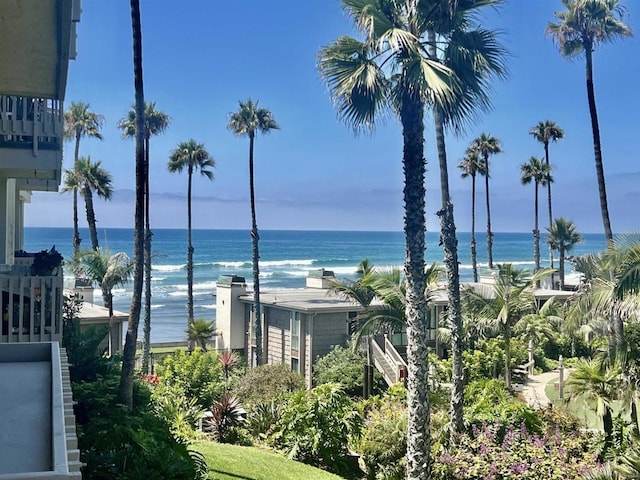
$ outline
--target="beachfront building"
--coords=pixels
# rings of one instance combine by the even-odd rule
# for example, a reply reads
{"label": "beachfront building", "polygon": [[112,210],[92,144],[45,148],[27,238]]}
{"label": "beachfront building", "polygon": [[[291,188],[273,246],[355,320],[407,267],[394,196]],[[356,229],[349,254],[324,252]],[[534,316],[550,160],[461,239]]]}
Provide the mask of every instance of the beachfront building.
{"label": "beachfront building", "polygon": [[61,264],[62,258],[54,248],[35,253],[23,252],[24,204],[29,202],[32,191],[57,191],[62,177],[63,105],[69,60],[75,58],[76,25],[81,13],[79,0],[29,0],[18,2],[0,2],[0,283],[2,318],[0,341],[0,384],[5,385],[0,400],[0,408],[6,421],[0,422],[0,478],[22,479],[43,478],[60,479],[81,477],[68,368],[64,353],[59,346],[62,335],[62,310],[63,288]]}
{"label": "beachfront building", "polygon": [[[362,307],[329,292],[329,283],[334,277],[332,272],[322,269],[310,272],[304,289],[261,291],[263,338],[263,354],[266,364],[286,364],[293,370],[303,375],[309,388],[312,386],[313,362],[319,357],[327,354],[336,345],[346,346],[351,337],[355,324],[355,319]],[[255,337],[252,326],[253,295],[248,292],[244,277],[230,275],[220,277],[217,283],[216,304],[216,324],[218,332],[215,347],[219,350],[231,349],[251,358],[255,347]],[[390,384],[403,378],[405,368],[404,355],[406,348],[406,332],[401,331],[369,338],[370,359]],[[438,294],[434,298],[431,308],[430,348],[443,354],[436,335],[437,320],[446,306],[446,297]]]}

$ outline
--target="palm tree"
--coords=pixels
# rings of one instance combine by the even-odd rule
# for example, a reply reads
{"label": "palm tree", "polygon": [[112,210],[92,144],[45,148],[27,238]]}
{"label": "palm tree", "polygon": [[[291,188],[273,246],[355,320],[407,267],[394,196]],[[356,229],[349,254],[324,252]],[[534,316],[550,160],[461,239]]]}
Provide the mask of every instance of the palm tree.
{"label": "palm tree", "polygon": [[463,416],[464,388],[462,353],[463,320],[461,311],[457,241],[453,208],[449,191],[448,168],[445,141],[445,127],[451,127],[459,132],[476,110],[487,109],[491,105],[488,94],[488,81],[495,76],[502,77],[506,74],[503,62],[505,51],[498,41],[496,32],[478,27],[471,22],[479,8],[499,5],[497,1],[474,0],[453,5],[442,3],[439,20],[432,22],[428,35],[430,60],[443,62],[455,75],[455,93],[450,102],[444,105],[434,102],[433,109],[440,174],[441,209],[438,213],[441,223],[441,239],[445,256],[444,260],[447,271],[447,291],[448,301],[447,320],[451,327],[452,391],[450,412],[452,434],[462,433],[464,426]]}
{"label": "palm tree", "polygon": [[[156,109],[155,101],[145,105],[145,132],[144,136],[145,148],[145,225],[144,248],[144,286],[145,302],[144,325],[143,329],[144,335],[142,362],[142,371],[148,374],[150,351],[151,311],[151,251],[152,233],[150,227],[150,188],[149,184],[150,154],[150,137],[164,132],[169,126],[170,118],[167,114]],[[135,129],[136,119],[135,105],[117,125],[123,131],[122,138],[135,138]]]}
{"label": "palm tree", "polygon": [[[89,103],[81,102],[72,102],[64,117],[65,122],[64,127],[64,136],[66,140],[75,140],[74,159],[74,168],[79,158],[79,148],[81,138],[86,136],[102,140],[102,136],[100,130],[104,122],[104,117],[100,114],[91,111]],[[73,191],[74,227],[73,242],[73,251],[74,257],[78,253],[81,240],[79,235],[77,197],[78,192],[75,188]]]}
{"label": "palm tree", "polygon": [[[172,151],[169,159],[168,168],[170,172],[181,172],[186,169],[188,176],[187,203],[187,219],[188,223],[187,232],[187,271],[188,293],[187,307],[188,309],[188,326],[194,321],[193,305],[193,253],[191,225],[192,225],[192,209],[191,205],[192,191],[192,179],[194,172],[200,172],[200,174],[210,180],[215,179],[212,170],[215,166],[215,162],[213,158],[206,149],[204,145],[197,143],[193,138],[186,142],[182,142]],[[192,347],[192,341],[189,346]]]}
{"label": "palm tree", "polygon": [[80,157],[76,162],[73,170],[65,170],[65,179],[64,186],[62,191],[80,191],[84,199],[85,203],[86,215],[90,233],[92,248],[95,252],[99,247],[95,214],[93,203],[93,191],[99,197],[109,201],[113,196],[112,175],[101,166],[101,161],[91,162],[90,157]]}
{"label": "palm tree", "polygon": [[198,344],[205,353],[207,350],[207,344],[216,334],[215,322],[200,318],[192,320],[188,325],[187,332],[189,343]]}
{"label": "palm tree", "polygon": [[254,328],[256,340],[255,356],[257,365],[261,365],[263,361],[263,340],[260,297],[259,270],[259,236],[256,217],[254,173],[254,143],[257,132],[266,134],[273,130],[280,128],[269,110],[258,106],[258,102],[250,99],[244,102],[239,101],[239,108],[237,112],[230,114],[228,129],[238,136],[247,136],[249,140],[249,170],[250,198],[252,225],[251,233],[252,245],[253,284],[254,298]]}
{"label": "palm tree", "polygon": [[470,147],[471,150],[475,150],[483,160],[484,170],[483,174],[485,178],[485,189],[487,216],[487,241],[488,263],[489,268],[493,269],[493,257],[492,252],[493,238],[493,234],[491,230],[490,199],[489,188],[490,168],[489,156],[502,152],[500,142],[497,138],[483,132],[479,137],[473,140]]}
{"label": "palm tree", "polygon": [[521,181],[523,185],[527,185],[534,181],[534,227],[533,231],[534,243],[534,255],[535,271],[540,270],[540,245],[539,218],[538,208],[539,202],[539,186],[544,186],[553,182],[550,172],[550,168],[542,160],[532,156],[529,162],[521,165]]}
{"label": "palm tree", "polygon": [[[551,170],[551,166],[549,158],[549,142],[551,141],[556,142],[564,138],[564,131],[554,122],[550,120],[538,122],[535,126],[531,128],[529,133],[534,137],[534,139],[543,144],[545,155],[545,165]],[[551,227],[553,222],[552,207],[552,203],[551,182],[547,182],[547,192],[548,214],[549,227]],[[549,246],[550,267],[554,267],[553,249]]]}
{"label": "palm tree", "polygon": [[567,381],[567,385],[570,389],[571,398],[581,398],[602,417],[605,440],[602,455],[612,446],[613,430],[613,423],[612,404],[620,395],[622,369],[616,364],[609,364],[603,357],[591,360],[580,360]]}
{"label": "palm tree", "polygon": [[485,168],[482,160],[478,157],[478,153],[470,149],[467,149],[465,157],[462,162],[460,162],[458,166],[462,171],[461,177],[464,178],[471,177],[472,183],[472,189],[471,194],[472,198],[471,215],[471,248],[472,266],[474,282],[478,283],[477,255],[475,233],[475,208],[476,186],[476,176],[485,174]]}
{"label": "palm tree", "polygon": [[110,321],[109,336],[109,356],[112,352],[112,342],[111,321],[113,317],[113,288],[126,284],[130,278],[133,271],[133,264],[125,252],[119,252],[113,255],[108,251],[99,248],[95,250],[80,252],[77,260],[79,268],[90,280],[97,282],[102,291],[104,306],[108,309]]}
{"label": "palm tree", "polygon": [[136,120],[135,133],[135,180],[136,184],[134,230],[134,276],[132,297],[122,364],[121,377],[119,389],[120,401],[131,409],[133,405],[133,382],[138,329],[139,323],[143,282],[144,252],[144,222],[145,178],[145,161],[144,128],[145,123],[143,78],[142,67],[142,37],[139,0],[130,0],[132,22],[133,44],[133,61],[135,96],[135,116]]}
{"label": "palm tree", "polygon": [[631,28],[621,20],[626,10],[620,3],[620,0],[562,0],[565,11],[554,13],[558,23],[550,22],[547,27],[546,32],[558,46],[562,56],[571,59],[578,57],[584,54],[586,62],[586,84],[588,101],[591,120],[595,162],[601,210],[605,236],[608,242],[613,241],[613,236],[609,218],[599,125],[595,99],[593,80],[593,52],[598,45],[633,35]]}
{"label": "palm tree", "polygon": [[531,346],[541,344],[545,339],[550,340],[556,336],[556,329],[553,327],[562,325],[563,319],[559,314],[560,307],[556,302],[554,296],[545,302],[540,308],[536,302],[534,302],[534,312],[525,315],[518,320],[514,326],[514,333],[530,343]]}
{"label": "palm tree", "polygon": [[399,117],[403,135],[404,209],[406,299],[405,311],[408,328],[408,407],[407,478],[411,480],[430,477],[430,449],[427,346],[428,330],[424,289],[425,211],[424,112],[427,99],[439,103],[452,96],[451,71],[438,62],[431,60],[424,44],[429,21],[437,19],[435,9],[425,3],[412,0],[364,0],[357,2],[343,0],[342,4],[365,39],[361,41],[344,35],[319,52],[319,69],[331,92],[340,117],[355,129],[372,129],[383,111],[390,110]]}
{"label": "palm tree", "polygon": [[572,250],[574,246],[582,241],[582,236],[576,230],[575,224],[563,217],[558,217],[554,222],[550,228],[547,228],[548,234],[548,242],[553,250],[558,250],[559,254],[559,266],[560,290],[564,289],[565,273],[565,261],[566,253]]}
{"label": "palm tree", "polygon": [[505,344],[505,368],[504,372],[506,385],[511,389],[511,373],[510,369],[511,357],[510,342],[513,326],[525,315],[533,312],[534,301],[532,285],[549,274],[553,269],[543,269],[530,276],[526,270],[515,268],[510,264],[500,264],[498,268],[498,274],[492,295],[488,298],[476,292],[472,289],[466,289],[465,303],[470,313],[480,318],[494,321],[501,328]]}

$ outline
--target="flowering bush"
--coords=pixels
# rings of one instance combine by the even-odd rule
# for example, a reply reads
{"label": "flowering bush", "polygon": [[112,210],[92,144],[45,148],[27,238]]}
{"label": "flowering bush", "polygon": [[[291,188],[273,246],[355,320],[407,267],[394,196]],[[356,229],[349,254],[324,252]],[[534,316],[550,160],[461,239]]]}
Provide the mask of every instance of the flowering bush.
{"label": "flowering bush", "polygon": [[500,423],[472,427],[472,434],[464,434],[459,438],[459,442],[448,451],[437,456],[435,460],[433,480],[503,480],[517,478],[523,480],[581,480],[587,472],[596,466],[595,454],[588,451],[588,437],[576,431],[571,434],[562,434],[560,429],[549,428],[546,433],[541,435],[529,433],[524,425],[519,429],[508,427],[501,441],[498,434],[502,427]]}

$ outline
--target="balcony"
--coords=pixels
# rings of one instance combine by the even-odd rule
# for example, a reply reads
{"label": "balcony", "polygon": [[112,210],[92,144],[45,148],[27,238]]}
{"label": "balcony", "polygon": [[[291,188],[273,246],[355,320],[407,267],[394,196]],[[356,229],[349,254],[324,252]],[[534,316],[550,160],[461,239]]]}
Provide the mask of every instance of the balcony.
{"label": "balcony", "polygon": [[32,275],[31,266],[34,257],[16,257],[16,265],[10,266],[2,266],[5,271],[0,273],[0,287],[2,307],[2,325],[0,339],[0,343],[23,343],[61,341],[62,337],[62,315],[63,279],[61,270],[49,275]]}
{"label": "balcony", "polygon": [[59,183],[62,163],[62,147],[64,123],[62,102],[58,100],[31,97],[0,95],[0,168],[4,177],[33,180],[35,184],[39,182],[46,182]]}

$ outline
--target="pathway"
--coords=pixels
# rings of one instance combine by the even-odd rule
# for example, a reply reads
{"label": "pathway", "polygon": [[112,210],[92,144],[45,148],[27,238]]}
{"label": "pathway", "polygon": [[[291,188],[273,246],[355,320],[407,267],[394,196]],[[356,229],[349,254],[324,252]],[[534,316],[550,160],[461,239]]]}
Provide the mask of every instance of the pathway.
{"label": "pathway", "polygon": [[[545,392],[545,389],[548,383],[559,378],[559,372],[558,369],[536,375],[530,375],[523,389],[522,393],[528,405],[529,405],[535,408],[542,408],[547,407],[550,401]],[[569,372],[565,368],[565,381]]]}

